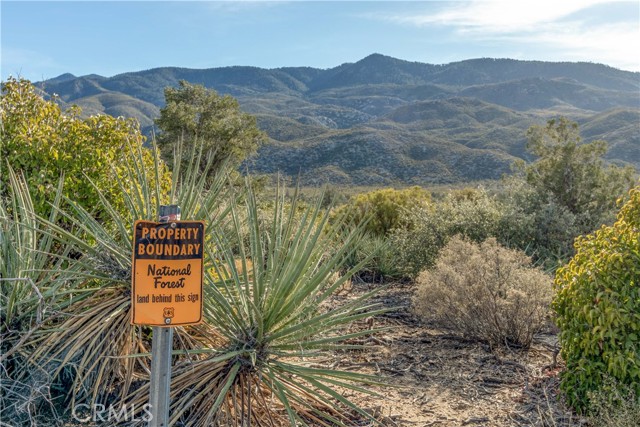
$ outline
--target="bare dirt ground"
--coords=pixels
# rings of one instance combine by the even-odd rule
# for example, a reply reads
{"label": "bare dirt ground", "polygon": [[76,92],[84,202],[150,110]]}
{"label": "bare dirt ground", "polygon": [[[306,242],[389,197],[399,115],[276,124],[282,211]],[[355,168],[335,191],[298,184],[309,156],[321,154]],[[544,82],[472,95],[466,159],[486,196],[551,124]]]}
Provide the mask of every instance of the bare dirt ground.
{"label": "bare dirt ground", "polygon": [[[588,422],[567,409],[559,396],[559,373],[562,368],[561,360],[556,364],[557,337],[551,329],[537,336],[531,348],[527,351],[506,348],[492,349],[481,343],[466,340],[459,336],[423,323],[410,311],[412,284],[388,285],[376,299],[392,310],[387,313],[352,325],[352,329],[390,327],[385,331],[358,341],[368,346],[366,351],[352,351],[336,354],[333,365],[344,370],[374,373],[385,379],[391,386],[374,388],[379,395],[375,397],[350,394],[349,398],[377,416],[387,426],[485,426],[490,427],[513,426],[546,426],[561,427],[586,426]],[[349,293],[335,298],[352,298],[374,285],[359,284],[353,286]]]}
{"label": "bare dirt ground", "polygon": [[[374,387],[375,396],[348,391],[342,392],[345,396],[373,415],[386,427],[456,427],[460,426],[483,427],[588,427],[587,420],[578,416],[564,405],[559,394],[559,374],[563,367],[560,357],[556,357],[557,339],[552,327],[535,337],[534,343],[528,351],[504,348],[492,349],[483,343],[467,340],[456,334],[422,322],[411,311],[412,284],[387,284],[374,299],[390,309],[387,313],[351,324],[352,332],[363,329],[388,328],[384,331],[354,340],[365,345],[366,349],[342,351],[323,361],[322,365],[343,370],[377,375],[389,385]],[[334,297],[330,304],[338,305],[382,285],[359,283]],[[372,426],[371,422],[356,416],[354,422],[363,426]],[[67,426],[94,425],[70,422]]]}

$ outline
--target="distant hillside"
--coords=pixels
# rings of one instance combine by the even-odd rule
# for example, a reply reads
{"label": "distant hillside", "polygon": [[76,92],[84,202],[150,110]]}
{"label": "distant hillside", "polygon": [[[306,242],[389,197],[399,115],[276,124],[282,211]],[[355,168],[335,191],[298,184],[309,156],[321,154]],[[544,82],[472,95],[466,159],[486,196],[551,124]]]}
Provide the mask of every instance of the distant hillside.
{"label": "distant hillside", "polygon": [[79,104],[87,114],[100,113],[136,117],[147,134],[164,103],[164,87],[177,85],[180,80],[201,84],[237,98],[244,110],[256,116],[260,127],[272,138],[246,165],[252,173],[280,173],[301,178],[306,185],[329,182],[351,185],[375,185],[445,183],[500,177],[515,159],[525,157],[525,131],[533,124],[544,124],[548,118],[564,115],[579,122],[584,140],[604,139],[610,143],[608,158],[618,163],[640,166],[640,73],[623,71],[593,63],[559,63],[482,58],[441,65],[409,62],[373,53],[360,61],[325,70],[306,67],[267,69],[240,66],[209,69],[163,68],[122,74],[108,78],[96,75],[78,77],[67,74],[37,84],[48,94],[56,93],[65,104]]}

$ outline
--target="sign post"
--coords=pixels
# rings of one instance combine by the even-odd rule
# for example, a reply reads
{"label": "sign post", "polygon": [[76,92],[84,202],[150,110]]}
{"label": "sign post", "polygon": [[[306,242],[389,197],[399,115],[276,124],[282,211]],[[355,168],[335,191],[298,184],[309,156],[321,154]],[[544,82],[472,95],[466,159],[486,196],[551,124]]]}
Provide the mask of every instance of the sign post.
{"label": "sign post", "polygon": [[169,399],[170,389],[173,334],[173,326],[199,324],[202,320],[202,291],[204,240],[204,223],[200,221],[180,221],[180,209],[178,205],[160,206],[160,222],[136,221],[134,227],[132,274],[132,324],[153,326],[150,384],[150,427],[168,427],[170,403]]}
{"label": "sign post", "polygon": [[161,327],[155,326],[153,330],[151,360],[150,383],[149,410],[151,415],[149,421],[149,427],[168,427],[169,423],[170,395],[171,370],[173,335],[173,327]]}

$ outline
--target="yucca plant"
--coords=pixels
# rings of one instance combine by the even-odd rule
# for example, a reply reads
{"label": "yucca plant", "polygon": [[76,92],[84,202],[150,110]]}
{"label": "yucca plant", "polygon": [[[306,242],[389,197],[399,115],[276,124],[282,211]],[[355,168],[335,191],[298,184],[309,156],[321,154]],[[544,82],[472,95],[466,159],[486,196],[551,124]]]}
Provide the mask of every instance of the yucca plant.
{"label": "yucca plant", "polygon": [[[350,424],[349,412],[369,416],[333,388],[369,392],[365,385],[378,382],[374,377],[322,368],[316,363],[333,350],[360,348],[349,341],[374,331],[347,333],[348,324],[384,310],[367,302],[369,294],[337,308],[324,303],[362,265],[356,265],[339,280],[329,279],[356,250],[361,234],[359,229],[345,234],[337,246],[336,242],[339,220],[327,234],[325,230],[329,211],[320,209],[320,205],[300,207],[297,195],[288,200],[279,192],[269,221],[260,220],[260,211],[252,192],[240,201],[222,172],[211,186],[197,168],[202,153],[194,154],[186,171],[180,172],[178,159],[167,198],[162,187],[163,166],[156,154],[151,177],[142,151],[134,152],[128,174],[114,183],[124,193],[127,211],[124,217],[112,207],[106,197],[101,197],[101,210],[109,215],[98,220],[90,212],[66,197],[53,210],[59,218],[37,219],[45,237],[54,241],[58,248],[72,248],[54,258],[65,264],[58,271],[64,302],[56,305],[56,314],[27,342],[32,352],[28,362],[45,368],[59,379],[69,379],[71,405],[80,400],[113,404],[147,402],[148,387],[135,384],[148,384],[150,328],[129,325],[132,223],[136,219],[155,220],[160,203],[179,203],[184,218],[207,221],[205,272],[205,324],[188,330],[177,328],[176,340],[184,347],[173,354],[182,355],[175,364],[172,388],[172,423],[191,425],[232,424]],[[45,253],[57,252],[50,247]]]}
{"label": "yucca plant", "polygon": [[[49,374],[40,367],[28,363],[29,351],[27,344],[31,338],[45,322],[50,313],[64,303],[64,291],[65,281],[61,279],[59,272],[65,261],[65,248],[56,248],[63,256],[57,257],[51,255],[55,244],[54,240],[39,227],[31,196],[24,178],[5,165],[8,176],[8,185],[0,206],[0,419],[12,419],[17,422],[36,417],[36,407],[51,401],[48,386],[50,382]],[[61,193],[58,188],[53,206],[59,205]],[[55,214],[51,213],[50,221],[55,221]]]}
{"label": "yucca plant", "polygon": [[[23,178],[17,176],[12,169],[8,167],[10,186],[6,203],[0,203],[0,260],[0,299],[2,310],[0,328],[3,338],[7,338],[6,334],[23,331],[24,327],[28,329],[33,325],[42,322],[45,299],[38,286],[46,277],[48,282],[54,282],[46,270],[52,260],[49,255],[54,240],[39,231],[30,195]],[[6,358],[6,353],[0,357]]]}
{"label": "yucca plant", "polygon": [[[303,425],[349,425],[353,419],[372,418],[342,395],[344,390],[370,393],[366,385],[379,384],[380,378],[323,367],[321,362],[337,350],[362,348],[353,340],[376,330],[347,332],[351,322],[386,311],[381,306],[368,302],[372,294],[368,294],[337,307],[327,304],[332,295],[362,265],[356,265],[337,280],[330,280],[357,248],[362,234],[360,229],[343,233],[336,243],[336,231],[340,229],[339,222],[331,227],[332,233],[325,232],[329,211],[317,205],[300,206],[297,194],[288,200],[281,191],[277,194],[270,221],[263,221],[255,198],[250,190],[242,204],[232,204],[228,223],[223,229],[216,229],[207,246],[207,254],[214,266],[205,275],[205,319],[223,340],[219,346],[201,349],[201,360],[174,368],[171,390],[171,424],[192,426]],[[140,406],[146,401],[148,385],[132,394],[130,402]]]}
{"label": "yucca plant", "polygon": [[[69,198],[63,198],[65,208],[57,211],[63,223],[40,219],[48,232],[59,244],[73,248],[74,253],[67,257],[69,266],[64,273],[84,278],[68,290],[69,303],[59,314],[30,344],[35,347],[30,360],[50,370],[59,378],[70,378],[70,396],[72,405],[81,400],[116,403],[127,395],[137,378],[146,378],[149,370],[149,357],[134,357],[149,352],[150,328],[130,325],[132,241],[132,226],[136,219],[157,220],[159,205],[163,203],[176,203],[180,205],[184,216],[190,219],[207,221],[212,227],[230,210],[219,200],[228,200],[234,197],[222,194],[230,188],[225,182],[225,172],[221,171],[213,182],[207,182],[207,175],[200,173],[202,151],[193,153],[185,172],[180,170],[179,152],[172,176],[167,173],[157,149],[153,148],[150,169],[148,153],[139,148],[132,148],[126,174],[115,182],[124,196],[126,211],[123,216],[96,187],[101,199],[101,210],[108,215],[98,220],[87,210]],[[201,345],[180,327],[176,338],[186,349]]]}

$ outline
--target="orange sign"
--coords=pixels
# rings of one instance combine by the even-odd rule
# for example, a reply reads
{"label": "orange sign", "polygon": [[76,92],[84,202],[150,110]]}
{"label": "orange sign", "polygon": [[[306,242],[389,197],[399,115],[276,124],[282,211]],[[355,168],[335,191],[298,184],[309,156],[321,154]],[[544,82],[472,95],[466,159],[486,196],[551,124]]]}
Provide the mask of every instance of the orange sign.
{"label": "orange sign", "polygon": [[134,225],[132,291],[132,324],[155,326],[172,326],[196,324],[202,322],[202,304],[204,221],[172,221],[163,223],[137,220]]}

